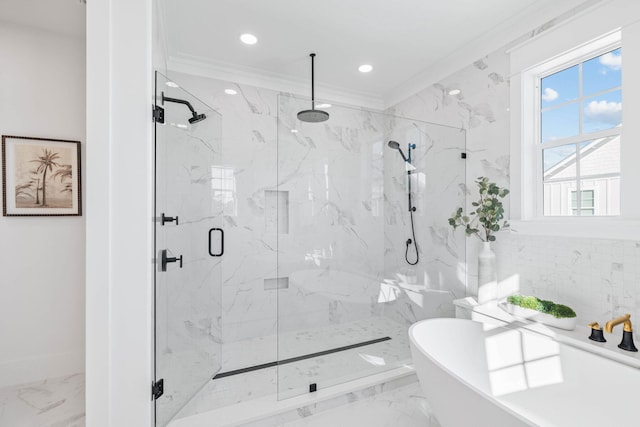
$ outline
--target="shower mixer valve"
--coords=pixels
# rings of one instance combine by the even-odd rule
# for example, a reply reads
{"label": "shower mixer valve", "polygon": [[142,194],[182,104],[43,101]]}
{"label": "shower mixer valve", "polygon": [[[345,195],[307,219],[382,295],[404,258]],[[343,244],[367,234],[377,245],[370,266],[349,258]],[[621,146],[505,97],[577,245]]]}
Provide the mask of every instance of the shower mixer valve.
{"label": "shower mixer valve", "polygon": [[179,264],[179,268],[183,268],[183,256],[181,255],[178,257],[168,257],[167,254],[167,250],[163,249],[160,254],[161,260],[161,271],[166,273],[167,269],[167,264],[170,263],[178,262]]}

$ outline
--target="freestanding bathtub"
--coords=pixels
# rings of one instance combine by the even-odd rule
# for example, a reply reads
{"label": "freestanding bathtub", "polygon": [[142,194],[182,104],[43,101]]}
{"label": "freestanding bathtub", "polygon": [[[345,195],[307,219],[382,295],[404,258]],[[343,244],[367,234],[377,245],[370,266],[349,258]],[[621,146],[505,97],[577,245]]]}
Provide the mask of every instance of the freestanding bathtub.
{"label": "freestanding bathtub", "polygon": [[635,410],[640,383],[640,370],[565,344],[559,343],[548,337],[514,327],[502,327],[463,319],[439,318],[418,322],[409,329],[412,355],[422,388],[442,427],[510,427],[533,426],[582,427],[632,426],[640,425],[640,417]]}

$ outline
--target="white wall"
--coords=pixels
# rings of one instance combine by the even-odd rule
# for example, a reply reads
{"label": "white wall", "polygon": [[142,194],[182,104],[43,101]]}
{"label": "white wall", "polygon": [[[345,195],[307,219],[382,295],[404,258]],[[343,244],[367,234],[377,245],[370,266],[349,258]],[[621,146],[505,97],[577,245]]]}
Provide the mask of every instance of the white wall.
{"label": "white wall", "polygon": [[149,426],[152,421],[151,385],[152,377],[152,273],[153,269],[152,198],[152,123],[151,119],[152,91],[152,0],[105,0],[87,2],[87,140],[90,148],[87,153],[87,288],[86,403],[87,425],[92,427]]}
{"label": "white wall", "polygon": [[[0,217],[0,386],[65,375],[84,371],[84,330],[85,216],[75,217]],[[84,159],[85,143],[85,40],[18,25],[0,22],[0,134],[76,140],[82,142],[81,151]]]}

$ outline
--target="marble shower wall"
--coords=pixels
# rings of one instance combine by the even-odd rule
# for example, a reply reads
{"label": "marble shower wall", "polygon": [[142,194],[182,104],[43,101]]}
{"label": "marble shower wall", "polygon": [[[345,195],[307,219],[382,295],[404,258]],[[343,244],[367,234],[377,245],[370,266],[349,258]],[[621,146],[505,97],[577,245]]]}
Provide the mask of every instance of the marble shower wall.
{"label": "marble shower wall", "polygon": [[[416,209],[413,215],[419,258],[417,265],[409,265],[405,259],[407,239],[412,238],[410,214],[408,210],[408,180],[406,166],[399,153],[385,146],[384,160],[385,258],[385,280],[383,287],[386,300],[385,315],[408,325],[425,318],[454,316],[453,300],[465,295],[465,273],[464,268],[465,242],[463,236],[452,233],[447,224],[453,206],[463,206],[465,196],[464,190],[465,162],[460,156],[465,150],[465,133],[461,129],[389,116],[386,140],[395,140],[407,156],[409,143],[417,145],[412,152],[412,162],[416,169],[411,171],[412,204]],[[414,245],[409,245],[408,258],[412,263],[416,260]]]}
{"label": "marble shower wall", "polygon": [[[277,189],[277,92],[246,86],[239,86],[228,82],[173,72],[170,76],[222,115],[222,144],[217,166],[222,176],[219,183],[226,195],[223,211],[223,226],[225,233],[225,252],[222,271],[222,314],[223,354],[223,370],[231,370],[278,359],[275,338],[272,345],[263,346],[261,353],[253,358],[241,357],[226,344],[260,338],[275,337],[277,330],[277,296],[279,283],[275,280],[278,276],[277,267],[277,220],[276,211],[279,199],[271,197]],[[228,95],[223,91],[228,88],[236,89],[237,95]]]}
{"label": "marble shower wall", "polygon": [[[331,324],[350,322],[380,314],[381,310],[378,300],[383,273],[384,237],[382,233],[384,213],[382,207],[383,183],[383,135],[386,120],[383,115],[359,109],[334,106],[328,109],[331,119],[323,123],[303,123],[296,118],[297,112],[309,108],[309,100],[281,94],[279,98],[278,147],[278,190],[288,194],[288,231],[278,233],[278,275],[289,278],[289,287],[279,291],[279,332],[316,328]],[[281,349],[281,353],[293,350]]]}
{"label": "marble shower wall", "polygon": [[[474,293],[477,286],[477,254],[481,243],[476,239],[465,239],[463,230],[452,231],[447,220],[457,208],[466,205],[467,211],[477,194],[475,180],[480,176],[489,176],[502,186],[509,184],[509,88],[507,74],[509,64],[507,56],[500,51],[474,62],[467,67],[389,109],[390,114],[444,124],[464,130],[463,137],[449,135],[443,146],[455,151],[466,145],[467,160],[454,157],[435,164],[445,172],[462,168],[461,187],[446,191],[451,184],[446,175],[432,175],[431,186],[441,192],[437,197],[440,211],[431,221],[429,234],[422,230],[418,239],[436,236],[443,244],[447,251],[459,254],[456,258],[459,263],[453,270],[455,274],[441,276],[440,289],[451,292],[453,299]],[[422,312],[424,304],[421,299],[404,301],[401,311],[408,322],[417,320],[422,316],[412,316],[412,312]],[[461,93],[453,96],[448,94],[451,89],[460,89]],[[447,303],[444,315],[453,315]],[[428,294],[426,301],[434,301],[433,294]],[[421,287],[419,292],[424,292],[429,288]],[[451,260],[440,261],[445,264]]]}
{"label": "marble shower wall", "polygon": [[[229,201],[225,206],[224,222],[226,247],[223,271],[222,321],[223,339],[226,343],[271,336],[287,331],[347,322],[382,314],[406,324],[427,317],[453,314],[452,299],[464,295],[463,258],[465,242],[462,236],[451,234],[445,225],[451,206],[461,204],[464,197],[464,161],[459,158],[466,140],[460,129],[399,118],[355,108],[330,107],[331,120],[320,124],[306,124],[296,120],[295,112],[308,108],[308,101],[274,91],[173,72],[172,77],[223,115],[221,167],[228,170]],[[410,232],[406,200],[406,177],[404,165],[397,153],[386,146],[389,139],[417,144],[414,157],[418,169],[412,179],[417,210],[415,217],[421,256],[418,268],[409,268],[404,261],[404,243]],[[236,369],[234,355],[223,350],[224,369]],[[233,97],[224,93],[225,88],[233,88],[239,93]],[[311,284],[323,287],[322,293]],[[278,355],[275,347],[271,359]],[[446,180],[441,186],[438,178]]]}

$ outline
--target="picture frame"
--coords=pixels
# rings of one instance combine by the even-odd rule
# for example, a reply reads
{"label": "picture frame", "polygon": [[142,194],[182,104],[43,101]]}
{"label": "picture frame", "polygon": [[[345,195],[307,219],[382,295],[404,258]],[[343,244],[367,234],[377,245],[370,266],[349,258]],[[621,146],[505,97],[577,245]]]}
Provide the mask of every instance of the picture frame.
{"label": "picture frame", "polygon": [[2,135],[2,182],[3,216],[82,216],[81,169],[80,142],[68,140],[6,135]]}

